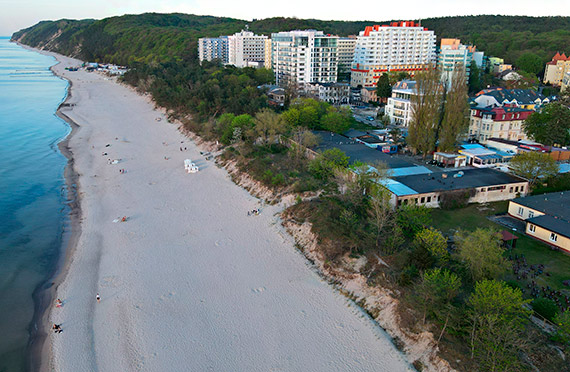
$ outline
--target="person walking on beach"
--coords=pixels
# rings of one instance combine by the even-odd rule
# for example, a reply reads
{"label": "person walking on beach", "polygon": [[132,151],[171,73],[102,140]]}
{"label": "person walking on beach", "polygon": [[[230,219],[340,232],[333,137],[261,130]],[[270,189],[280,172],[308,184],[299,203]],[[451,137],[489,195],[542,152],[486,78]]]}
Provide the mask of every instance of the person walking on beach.
{"label": "person walking on beach", "polygon": [[57,324],[54,323],[52,327],[52,330],[54,330],[54,333],[61,333],[62,331],[61,326]]}
{"label": "person walking on beach", "polygon": [[97,293],[96,298],[97,302],[100,303],[101,298],[99,294],[100,293]]}

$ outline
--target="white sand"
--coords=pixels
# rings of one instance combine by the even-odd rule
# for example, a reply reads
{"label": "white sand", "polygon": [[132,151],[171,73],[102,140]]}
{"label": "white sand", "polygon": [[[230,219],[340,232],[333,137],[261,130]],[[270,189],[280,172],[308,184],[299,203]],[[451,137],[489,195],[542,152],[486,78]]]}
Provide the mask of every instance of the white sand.
{"label": "white sand", "polygon": [[[51,322],[62,323],[63,333],[48,335],[51,352],[50,370],[59,371],[405,371],[412,369],[386,334],[319,277],[295,249],[292,239],[284,233],[276,218],[277,207],[264,207],[260,216],[247,217],[247,211],[260,206],[259,201],[232,182],[225,171],[199,155],[199,149],[163,118],[160,122],[154,120],[161,115],[142,97],[96,73],[63,71],[78,62],[59,56],[61,62],[54,70],[73,82],[71,102],[77,106],[63,111],[81,126],[69,142],[78,172],[83,216],[80,237],[66,276],[57,292],[65,304],[51,312]],[[184,158],[195,160],[201,169],[197,174],[186,174],[183,168]],[[127,223],[112,223],[118,216],[129,216]],[[109,165],[107,159],[122,159],[119,164]],[[103,300],[98,304],[94,298],[98,291]],[[181,153],[180,146],[189,150]]]}

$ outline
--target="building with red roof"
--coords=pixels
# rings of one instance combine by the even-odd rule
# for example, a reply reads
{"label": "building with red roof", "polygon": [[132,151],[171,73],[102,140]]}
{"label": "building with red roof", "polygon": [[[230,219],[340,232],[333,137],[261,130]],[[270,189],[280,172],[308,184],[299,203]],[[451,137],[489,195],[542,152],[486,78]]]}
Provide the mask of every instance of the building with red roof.
{"label": "building with red roof", "polygon": [[567,57],[564,53],[560,54],[558,51],[549,63],[546,64],[545,72],[543,81],[545,84],[549,83],[555,86],[561,86],[562,84],[563,78],[566,73],[570,72],[570,57]]}

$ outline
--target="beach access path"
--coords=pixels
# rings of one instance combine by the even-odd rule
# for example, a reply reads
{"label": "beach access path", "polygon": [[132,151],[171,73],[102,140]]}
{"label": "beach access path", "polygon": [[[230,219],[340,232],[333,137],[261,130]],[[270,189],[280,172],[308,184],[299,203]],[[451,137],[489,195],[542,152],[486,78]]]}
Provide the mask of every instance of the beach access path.
{"label": "beach access path", "polygon": [[[413,370],[385,333],[349,301],[320,278],[294,246],[293,238],[284,233],[277,216],[280,207],[262,206],[258,200],[232,182],[226,171],[200,155],[199,149],[143,97],[100,73],[70,72],[63,68],[79,65],[79,61],[55,55],[60,62],[53,70],[72,82],[70,105],[61,111],[79,125],[69,141],[77,174],[82,218],[77,246],[73,249],[56,294],[65,304],[51,310],[50,321],[62,325],[63,333],[50,333],[46,345],[49,370],[58,372],[97,371],[402,371]],[[201,168],[197,174],[186,174],[183,161],[190,158]],[[247,211],[261,207],[260,215],[248,216]],[[127,222],[112,222],[123,215],[128,217]],[[96,293],[101,294],[101,303],[96,302]],[[109,160],[119,160],[118,164],[109,164]]]}

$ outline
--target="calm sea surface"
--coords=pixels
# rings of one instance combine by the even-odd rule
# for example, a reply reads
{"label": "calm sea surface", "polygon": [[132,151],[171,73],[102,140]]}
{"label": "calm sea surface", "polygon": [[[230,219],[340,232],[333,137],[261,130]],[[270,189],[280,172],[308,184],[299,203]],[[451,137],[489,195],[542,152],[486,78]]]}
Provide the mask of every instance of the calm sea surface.
{"label": "calm sea surface", "polygon": [[33,292],[53,270],[60,250],[62,233],[68,212],[65,205],[64,170],[67,161],[59,151],[57,145],[69,132],[70,128],[54,114],[56,109],[65,96],[67,83],[50,73],[49,67],[56,63],[54,59],[22,48],[5,38],[0,38],[0,331],[0,372],[23,371],[27,357],[26,349],[29,339],[28,329],[34,313]]}

